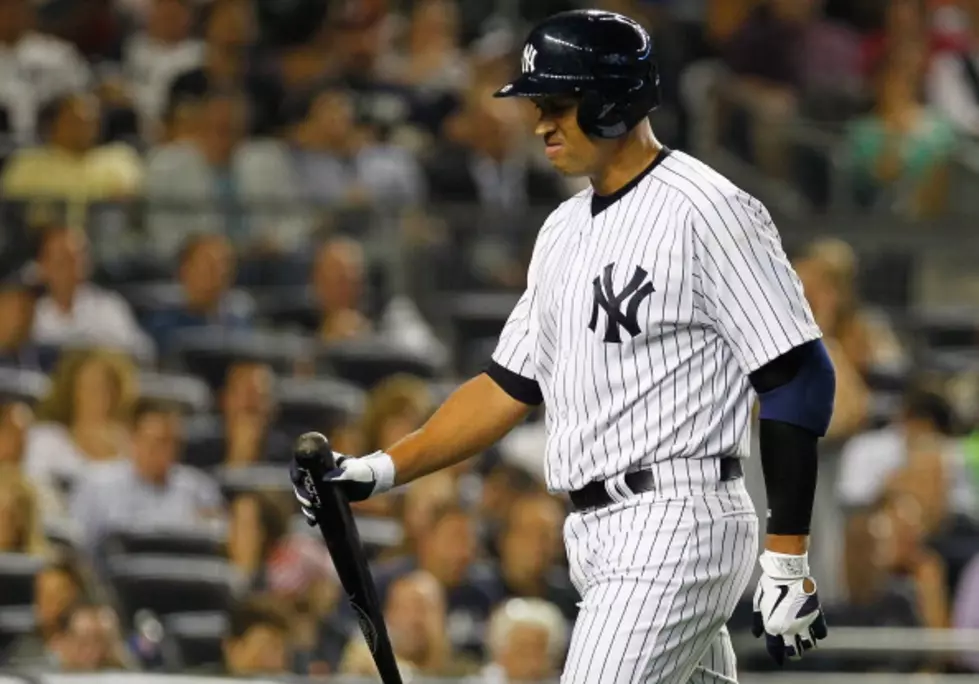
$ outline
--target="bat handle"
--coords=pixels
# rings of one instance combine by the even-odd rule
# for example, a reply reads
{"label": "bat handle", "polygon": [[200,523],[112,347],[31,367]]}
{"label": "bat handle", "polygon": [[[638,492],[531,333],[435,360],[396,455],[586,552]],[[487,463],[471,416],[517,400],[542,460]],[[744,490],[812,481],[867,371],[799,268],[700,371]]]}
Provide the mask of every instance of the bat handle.
{"label": "bat handle", "polygon": [[300,436],[296,441],[294,448],[294,455],[297,463],[300,467],[309,471],[316,477],[317,481],[321,480],[322,475],[335,467],[335,459],[329,441],[326,436],[318,432],[307,432]]}

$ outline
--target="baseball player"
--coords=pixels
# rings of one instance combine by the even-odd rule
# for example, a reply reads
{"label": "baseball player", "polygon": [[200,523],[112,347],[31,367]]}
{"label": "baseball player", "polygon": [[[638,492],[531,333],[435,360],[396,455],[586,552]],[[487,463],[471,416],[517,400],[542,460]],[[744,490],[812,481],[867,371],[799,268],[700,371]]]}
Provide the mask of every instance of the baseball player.
{"label": "baseball player", "polygon": [[[760,202],[698,160],[659,144],[646,116],[658,105],[658,75],[650,37],[635,21],[615,13],[587,10],[556,14],[533,29],[522,51],[521,75],[496,94],[529,98],[539,111],[536,128],[551,163],[563,174],[589,177],[591,186],[560,205],[547,219],[536,240],[525,291],[508,319],[487,370],[459,387],[422,428],[385,450],[360,458],[342,457],[327,479],[357,501],[457,463],[490,447],[542,403],[546,406],[546,480],[550,491],[567,493],[573,508],[563,527],[571,577],[582,598],[562,678],[562,684],[736,682],[735,657],[725,625],[749,581],[757,554],[758,522],[742,479],[742,460],[749,454],[749,423],[755,398],[760,402],[760,450],[770,509],[759,584],[754,599],[756,636],[763,634],[776,661],[799,657],[827,633],[806,556],[817,469],[817,441],[831,421],[835,376],[799,281],[785,255],[768,211]],[[312,498],[296,477],[296,494],[309,518]]]}

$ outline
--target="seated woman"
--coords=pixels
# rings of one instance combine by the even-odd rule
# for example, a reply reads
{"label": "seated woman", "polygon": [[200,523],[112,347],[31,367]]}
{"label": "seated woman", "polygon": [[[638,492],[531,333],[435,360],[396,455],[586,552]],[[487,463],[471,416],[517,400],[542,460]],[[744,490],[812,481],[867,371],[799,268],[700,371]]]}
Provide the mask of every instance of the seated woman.
{"label": "seated woman", "polygon": [[118,353],[101,350],[69,352],[63,356],[53,376],[50,392],[37,409],[39,422],[28,432],[23,469],[33,483],[44,491],[45,514],[57,514],[63,511],[62,495],[73,483],[76,477],[88,464],[113,460],[126,454],[129,444],[128,417],[137,394],[135,368],[129,357]]}
{"label": "seated woman", "polygon": [[945,177],[946,164],[954,148],[955,140],[953,126],[922,104],[919,94],[925,55],[924,46],[911,40],[893,45],[878,65],[876,105],[872,113],[851,123],[848,132],[849,168],[854,199],[858,204],[869,207],[878,203],[884,191],[890,190],[895,199],[908,202],[901,210],[913,216],[933,215],[941,211],[944,205],[946,188]]}
{"label": "seated woman", "polygon": [[47,549],[47,544],[42,531],[36,493],[34,489],[15,467],[5,465],[0,468],[0,553],[25,554],[35,556],[45,555]]}

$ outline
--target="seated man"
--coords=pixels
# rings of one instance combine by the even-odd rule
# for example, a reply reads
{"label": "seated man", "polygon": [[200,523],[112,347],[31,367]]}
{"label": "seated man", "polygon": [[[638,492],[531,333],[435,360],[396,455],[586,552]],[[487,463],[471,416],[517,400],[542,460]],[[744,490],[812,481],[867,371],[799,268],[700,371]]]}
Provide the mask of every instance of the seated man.
{"label": "seated man", "polygon": [[517,598],[540,598],[556,605],[566,619],[573,620],[578,612],[577,603],[580,597],[572,585],[566,568],[558,563],[563,557],[561,533],[564,515],[563,505],[556,499],[545,493],[529,493],[512,502],[498,545],[501,559],[500,568],[503,581],[508,595]]}
{"label": "seated man", "polygon": [[480,677],[471,684],[501,684],[520,681],[542,681],[552,679],[559,673],[567,645],[568,626],[557,607],[539,599],[509,599],[495,610],[489,624],[488,638],[491,661],[483,670]]}
{"label": "seated man", "polygon": [[483,633],[492,608],[504,595],[502,584],[495,572],[486,566],[475,563],[476,537],[472,516],[456,504],[441,505],[432,515],[429,533],[418,541],[417,556],[393,560],[378,566],[374,575],[379,593],[384,598],[395,580],[419,569],[426,571],[436,578],[446,593],[448,617],[447,632],[454,649],[480,658],[484,646]]}
{"label": "seated man", "polygon": [[31,340],[31,331],[33,326],[37,296],[36,290],[16,279],[0,282],[0,367],[20,368],[30,370],[41,370],[42,356]]}
{"label": "seated man", "polygon": [[192,525],[222,512],[223,502],[217,485],[205,473],[178,463],[181,447],[180,412],[175,406],[158,402],[146,401],[137,405],[132,422],[131,458],[114,461],[92,469],[77,483],[70,512],[82,529],[88,551],[96,557],[100,542],[113,528],[126,527],[136,522],[143,524]]}
{"label": "seated man", "polygon": [[47,291],[37,302],[34,316],[32,336],[35,343],[54,346],[75,345],[91,345],[118,349],[144,359],[152,359],[155,353],[152,342],[139,326],[128,303],[118,294],[101,288],[89,282],[88,240],[84,232],[61,225],[55,225],[45,230],[41,237],[38,261],[41,277]]}
{"label": "seated man", "polygon": [[217,326],[233,329],[250,328],[255,303],[248,294],[233,289],[236,266],[236,255],[227,239],[219,235],[196,235],[187,240],[180,251],[178,276],[179,292],[174,301],[160,302],[159,309],[148,316],[147,326],[161,350],[169,350],[174,341],[174,335],[182,330],[205,326]]}

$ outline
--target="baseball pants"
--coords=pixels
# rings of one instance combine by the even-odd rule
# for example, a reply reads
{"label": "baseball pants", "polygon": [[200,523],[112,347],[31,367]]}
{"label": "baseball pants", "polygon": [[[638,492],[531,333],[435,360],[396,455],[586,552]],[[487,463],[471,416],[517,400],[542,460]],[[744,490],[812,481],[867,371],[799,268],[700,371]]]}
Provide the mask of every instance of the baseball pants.
{"label": "baseball pants", "polygon": [[560,684],[731,684],[737,681],[735,656],[726,626],[751,577],[757,553],[758,519],[742,478],[724,483],[710,476],[700,481],[671,482],[665,472],[666,485],[642,494],[626,497],[606,507],[572,513],[565,522],[564,535],[572,580],[582,598]]}

